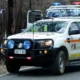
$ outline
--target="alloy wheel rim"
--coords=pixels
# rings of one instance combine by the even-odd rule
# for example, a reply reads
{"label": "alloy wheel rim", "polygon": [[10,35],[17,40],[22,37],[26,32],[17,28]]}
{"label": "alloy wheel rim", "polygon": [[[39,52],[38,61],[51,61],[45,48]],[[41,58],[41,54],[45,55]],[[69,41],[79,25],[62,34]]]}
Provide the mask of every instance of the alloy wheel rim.
{"label": "alloy wheel rim", "polygon": [[64,64],[63,55],[62,55],[59,60],[59,64],[60,72],[63,73],[64,71]]}

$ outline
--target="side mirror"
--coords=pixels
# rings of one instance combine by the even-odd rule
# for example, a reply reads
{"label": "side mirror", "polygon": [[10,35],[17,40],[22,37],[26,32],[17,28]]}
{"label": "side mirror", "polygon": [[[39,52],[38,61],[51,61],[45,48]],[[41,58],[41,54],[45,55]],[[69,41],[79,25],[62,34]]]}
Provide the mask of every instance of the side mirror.
{"label": "side mirror", "polygon": [[69,30],[69,35],[79,34],[80,33],[79,30],[71,30],[70,32]]}

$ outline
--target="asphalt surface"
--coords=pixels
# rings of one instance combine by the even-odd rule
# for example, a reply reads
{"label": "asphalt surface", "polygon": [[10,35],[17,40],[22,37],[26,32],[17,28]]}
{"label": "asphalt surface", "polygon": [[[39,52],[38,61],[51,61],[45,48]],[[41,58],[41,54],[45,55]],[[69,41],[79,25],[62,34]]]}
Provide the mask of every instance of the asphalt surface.
{"label": "asphalt surface", "polygon": [[26,69],[24,70],[19,71],[19,73],[17,74],[9,74],[9,73],[5,75],[0,76],[0,80],[80,80],[80,66],[72,66],[74,67],[70,67],[66,68],[65,73],[62,75],[52,75],[49,71],[49,70],[41,68],[34,68],[36,67]]}

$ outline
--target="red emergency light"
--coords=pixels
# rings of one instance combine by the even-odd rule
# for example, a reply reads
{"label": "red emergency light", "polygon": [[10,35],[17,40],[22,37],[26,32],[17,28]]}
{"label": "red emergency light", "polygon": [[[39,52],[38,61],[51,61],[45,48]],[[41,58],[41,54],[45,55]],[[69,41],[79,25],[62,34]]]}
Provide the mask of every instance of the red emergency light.
{"label": "red emergency light", "polygon": [[76,5],[80,5],[80,2],[74,2],[71,4]]}

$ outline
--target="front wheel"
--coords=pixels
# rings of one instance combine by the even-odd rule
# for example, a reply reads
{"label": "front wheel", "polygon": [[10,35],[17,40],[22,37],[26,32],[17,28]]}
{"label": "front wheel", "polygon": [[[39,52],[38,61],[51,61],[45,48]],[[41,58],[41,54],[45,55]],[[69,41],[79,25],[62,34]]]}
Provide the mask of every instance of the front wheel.
{"label": "front wheel", "polygon": [[51,67],[51,71],[52,73],[63,74],[65,70],[65,54],[63,50],[60,50],[57,54],[57,55],[54,62],[52,63]]}
{"label": "front wheel", "polygon": [[8,62],[7,60],[6,64],[6,68],[9,73],[17,73],[19,70],[20,68],[21,67],[13,62]]}

